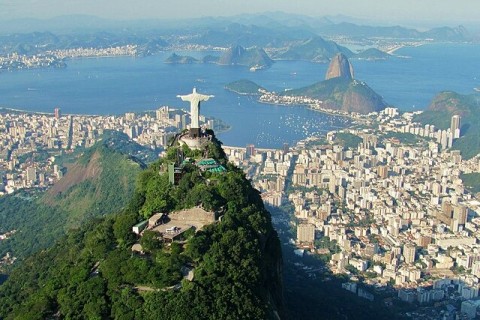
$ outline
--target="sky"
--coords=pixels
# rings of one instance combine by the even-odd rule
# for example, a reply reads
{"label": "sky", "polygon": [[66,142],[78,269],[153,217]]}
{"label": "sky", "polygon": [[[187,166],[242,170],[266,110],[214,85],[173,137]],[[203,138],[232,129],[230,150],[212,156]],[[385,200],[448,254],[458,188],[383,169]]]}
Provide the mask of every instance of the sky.
{"label": "sky", "polygon": [[99,17],[122,20],[159,18],[157,19],[171,19],[210,16],[229,16],[244,13],[253,13],[271,11],[280,11],[314,16],[343,15],[373,21],[395,22],[404,21],[436,21],[457,23],[477,21],[480,10],[480,0],[0,0],[0,19],[35,18],[45,19],[63,15],[80,14],[94,15]]}

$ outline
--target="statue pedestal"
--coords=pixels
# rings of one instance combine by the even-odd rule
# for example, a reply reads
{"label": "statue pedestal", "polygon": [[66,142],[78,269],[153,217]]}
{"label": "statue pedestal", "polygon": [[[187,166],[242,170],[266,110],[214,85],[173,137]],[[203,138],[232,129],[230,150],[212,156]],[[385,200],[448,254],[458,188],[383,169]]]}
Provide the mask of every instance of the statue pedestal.
{"label": "statue pedestal", "polygon": [[189,137],[193,139],[198,138],[202,137],[201,136],[201,132],[200,128],[190,128],[189,131]]}
{"label": "statue pedestal", "polygon": [[210,140],[209,136],[205,136],[191,137],[189,133],[187,133],[179,138],[180,145],[181,143],[186,144],[190,149],[194,150],[198,150],[203,149],[206,143]]}

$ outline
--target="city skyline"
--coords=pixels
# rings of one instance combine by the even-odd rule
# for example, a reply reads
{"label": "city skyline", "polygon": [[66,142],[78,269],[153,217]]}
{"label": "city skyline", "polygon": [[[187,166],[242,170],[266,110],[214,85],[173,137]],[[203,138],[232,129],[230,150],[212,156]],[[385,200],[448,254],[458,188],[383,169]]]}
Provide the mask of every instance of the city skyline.
{"label": "city skyline", "polygon": [[[48,0],[44,1],[32,0],[15,1],[11,0],[0,0],[0,19],[15,19],[32,18],[47,19],[59,16],[80,14],[96,16],[109,19],[127,20],[144,19],[186,19],[194,17],[223,16],[281,11],[296,14],[302,14],[314,17],[329,16],[347,16],[362,20],[380,22],[391,24],[400,22],[439,23],[457,23],[474,24],[477,20],[476,13],[480,8],[480,2],[473,0],[443,1],[427,0],[420,2],[411,0],[382,2],[367,0],[356,2],[343,0],[333,3],[322,0],[318,1],[308,0],[294,2],[282,0],[278,1],[259,1],[247,0],[240,2],[229,2],[227,7],[224,0],[197,1],[187,0],[176,1],[174,5],[168,5],[150,0],[143,0],[140,5],[129,0],[120,0],[116,1],[108,0],[102,2],[87,0],[81,2],[71,1]],[[190,10],[184,8],[195,8]]]}

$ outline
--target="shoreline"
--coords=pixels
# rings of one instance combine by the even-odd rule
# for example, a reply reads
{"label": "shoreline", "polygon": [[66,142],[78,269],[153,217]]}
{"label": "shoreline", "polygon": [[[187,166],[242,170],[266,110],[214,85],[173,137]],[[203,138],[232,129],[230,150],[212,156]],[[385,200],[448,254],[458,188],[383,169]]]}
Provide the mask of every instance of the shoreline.
{"label": "shoreline", "polygon": [[235,94],[242,96],[261,96],[260,94],[254,93],[256,94],[252,93],[238,92],[238,91],[225,87],[224,88],[224,89]]}
{"label": "shoreline", "polygon": [[358,121],[365,121],[363,122],[367,121],[361,117],[360,118],[350,114],[344,113],[339,113],[335,110],[331,109],[332,110],[324,109],[318,109],[312,106],[312,104],[303,104],[281,103],[269,102],[265,101],[258,100],[256,101],[262,104],[278,106],[293,107],[304,107],[310,110],[325,114],[332,116],[336,116],[340,117],[347,118]]}

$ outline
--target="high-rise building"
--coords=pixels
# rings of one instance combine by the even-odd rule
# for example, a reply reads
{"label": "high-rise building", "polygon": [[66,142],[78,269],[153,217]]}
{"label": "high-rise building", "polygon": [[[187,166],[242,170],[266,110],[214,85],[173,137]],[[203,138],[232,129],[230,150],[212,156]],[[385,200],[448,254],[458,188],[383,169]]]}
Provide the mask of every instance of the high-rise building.
{"label": "high-rise building", "polygon": [[452,132],[453,136],[454,139],[458,139],[460,136],[461,121],[461,117],[458,115],[453,115],[451,119],[451,124],[450,131]]}
{"label": "high-rise building", "polygon": [[159,120],[168,120],[169,118],[169,108],[168,106],[164,106],[156,110],[156,119]]}
{"label": "high-rise building", "polygon": [[60,108],[55,108],[54,111],[54,115],[56,119],[59,119],[61,116],[61,112]]}
{"label": "high-rise building", "polygon": [[127,121],[131,121],[135,120],[136,116],[135,113],[131,112],[127,112],[126,114],[125,112],[125,118]]}
{"label": "high-rise building", "polygon": [[246,157],[248,158],[252,156],[255,156],[256,152],[255,147],[253,144],[248,144],[246,147]]}
{"label": "high-rise building", "polygon": [[301,223],[297,225],[297,238],[298,242],[303,243],[308,243],[313,244],[313,243],[315,239],[315,227],[313,224]]}
{"label": "high-rise building", "polygon": [[414,262],[415,260],[415,245],[411,244],[405,244],[403,248],[403,255],[405,260],[406,261],[404,262],[409,264]]}
{"label": "high-rise building", "polygon": [[37,178],[37,174],[36,169],[35,167],[28,167],[26,171],[26,180],[30,182],[36,182]]}

